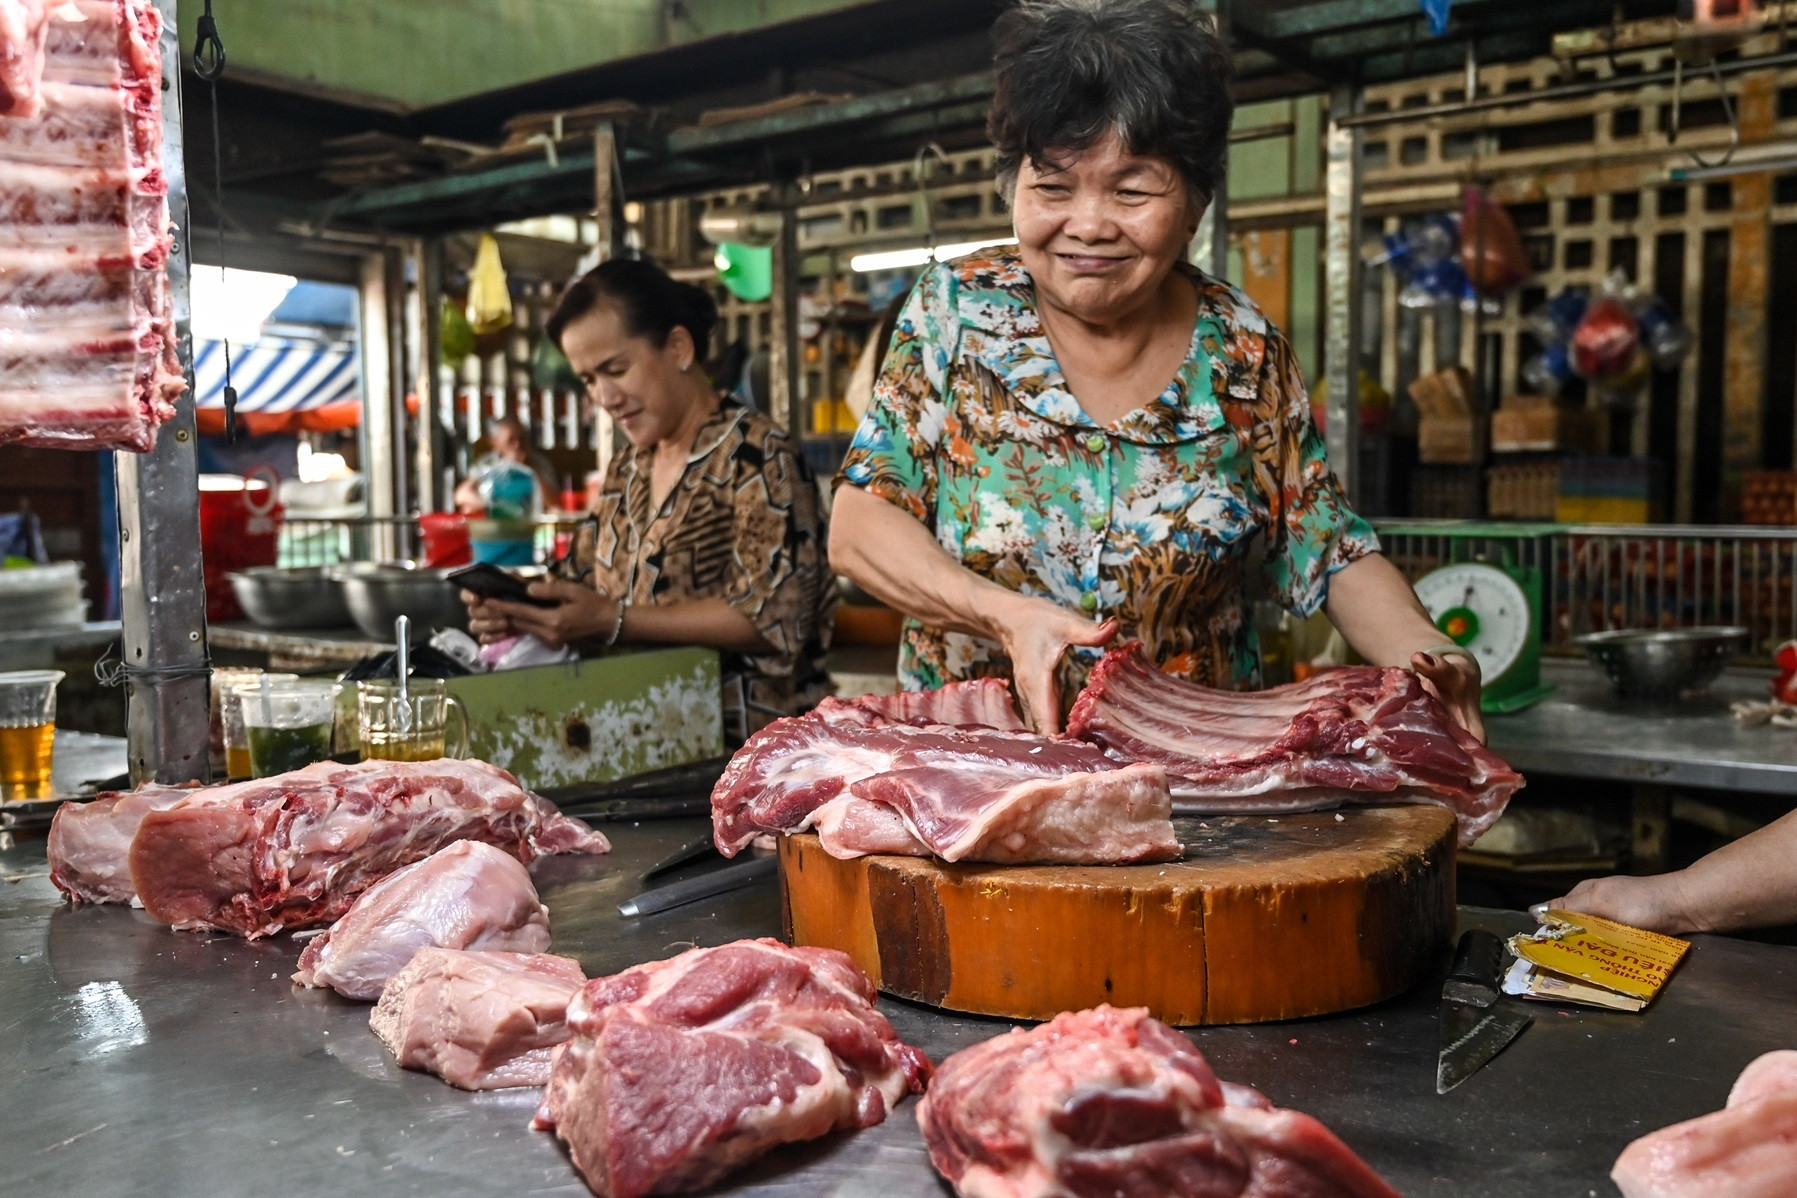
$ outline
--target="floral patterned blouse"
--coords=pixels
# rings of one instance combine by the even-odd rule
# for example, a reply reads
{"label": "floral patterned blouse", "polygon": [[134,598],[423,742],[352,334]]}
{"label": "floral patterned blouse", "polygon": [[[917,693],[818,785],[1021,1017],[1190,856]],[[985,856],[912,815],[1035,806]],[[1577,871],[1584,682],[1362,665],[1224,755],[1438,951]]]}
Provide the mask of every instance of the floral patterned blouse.
{"label": "floral patterned blouse", "polygon": [[[933,267],[922,276],[903,311],[869,410],[851,445],[840,479],[893,503],[931,528],[953,558],[983,577],[1100,619],[1116,617],[1124,637],[1142,639],[1163,668],[1196,682],[1235,689],[1259,685],[1259,655],[1246,596],[1250,564],[1257,563],[1268,595],[1301,616],[1321,608],[1332,573],[1378,547],[1370,526],[1350,510],[1326,462],[1297,361],[1287,341],[1240,291],[1187,267],[1200,301],[1187,361],[1157,400],[1104,427],[1093,423],[1068,388],[1038,316],[1032,282],[1015,251],[987,251]],[[900,682],[912,690],[980,676],[1009,676],[1009,665],[997,644],[908,621],[901,646]],[[1098,652],[1078,649],[1063,668],[1063,694],[1076,690]]]}
{"label": "floral patterned blouse", "polygon": [[[719,597],[750,620],[772,647],[765,654],[723,654],[726,678],[742,678],[748,700],[747,727],[751,731],[775,716],[804,711],[830,692],[823,661],[829,647],[838,590],[826,559],[827,534],[815,477],[784,432],[765,417],[726,397],[698,433],[684,473],[658,509],[651,499],[651,453],[624,445],[611,461],[593,514],[582,526],[567,557],[555,572],[642,607]],[[730,728],[740,730],[742,694],[726,684]]]}

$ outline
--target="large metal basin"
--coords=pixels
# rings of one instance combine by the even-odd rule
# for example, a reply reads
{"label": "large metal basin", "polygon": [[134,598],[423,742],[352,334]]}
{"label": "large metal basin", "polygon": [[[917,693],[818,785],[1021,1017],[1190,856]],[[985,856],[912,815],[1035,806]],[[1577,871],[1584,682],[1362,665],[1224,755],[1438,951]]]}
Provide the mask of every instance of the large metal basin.
{"label": "large metal basin", "polygon": [[288,568],[265,566],[250,568],[227,575],[240,605],[255,624],[268,629],[335,629],[349,627],[352,618],[341,587],[323,566]]}
{"label": "large metal basin", "polygon": [[392,566],[363,566],[334,570],[355,625],[368,636],[388,644],[393,640],[395,619],[402,614],[409,617],[415,639],[426,639],[432,630],[449,627],[466,629],[467,614],[455,586],[446,579],[447,570]]}
{"label": "large metal basin", "polygon": [[1575,639],[1595,665],[1606,674],[1619,695],[1625,698],[1659,701],[1671,700],[1689,692],[1700,691],[1717,678],[1749,639],[1748,629],[1731,625],[1674,629],[1615,630],[1584,635]]}

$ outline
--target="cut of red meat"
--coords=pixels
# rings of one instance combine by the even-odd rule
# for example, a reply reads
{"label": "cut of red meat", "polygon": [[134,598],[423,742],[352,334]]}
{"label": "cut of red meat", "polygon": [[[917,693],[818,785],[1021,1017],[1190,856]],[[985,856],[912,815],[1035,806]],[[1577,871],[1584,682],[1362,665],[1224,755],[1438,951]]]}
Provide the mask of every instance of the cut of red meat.
{"label": "cut of red meat", "polygon": [[1069,734],[1092,741],[1121,760],[1159,762],[1167,768],[1179,809],[1196,813],[1307,811],[1351,803],[1436,803],[1458,816],[1460,845],[1469,845],[1495,821],[1525,780],[1457,724],[1410,670],[1352,666],[1326,671],[1306,681],[1251,694],[1213,690],[1167,675],[1148,662],[1138,642],[1109,650],[1077,700],[1069,720]]}
{"label": "cut of red meat", "polygon": [[303,986],[333,989],[345,997],[367,1001],[378,999],[385,984],[423,947],[543,953],[550,944],[549,915],[539,899],[527,869],[516,857],[481,841],[461,840],[387,876],[363,891],[343,917],[306,945],[293,980]]}
{"label": "cut of red meat", "polygon": [[963,1198],[1347,1198],[1397,1198],[1394,1190],[1318,1121],[1299,1112],[1274,1108],[1257,1091],[1220,1082],[1188,1039],[1138,1009],[1099,1008],[1060,1016],[1029,1031],[1019,1029],[959,1052],[943,1062],[916,1114],[933,1163]]}
{"label": "cut of red meat", "polygon": [[148,914],[182,929],[227,931],[253,938],[328,924],[342,916],[363,891],[390,873],[459,840],[483,840],[526,862],[551,852],[609,852],[605,838],[524,789],[511,774],[483,762],[445,759],[418,763],[371,761],[349,766],[328,762],[253,782],[201,789],[166,809],[144,815],[127,854],[133,884]]}
{"label": "cut of red meat", "polygon": [[[912,843],[948,861],[1109,863],[1174,859],[1181,850],[1173,835],[1165,772],[1157,765],[1123,766],[1089,744],[987,728],[863,723],[837,709],[775,721],[759,732],[732,759],[713,792],[714,835],[720,851],[732,856],[760,833],[804,831],[824,812],[820,833],[827,851],[844,858],[875,852],[913,852]],[[857,808],[855,801],[879,804],[893,814]],[[891,815],[897,815],[910,839],[900,835]]]}
{"label": "cut of red meat", "polygon": [[67,802],[56,808],[46,845],[52,883],[74,903],[129,903],[136,899],[129,872],[128,851],[144,815],[167,808],[196,793],[194,787],[177,787],[151,783],[130,792],[102,794],[90,802]]}
{"label": "cut of red meat", "polygon": [[549,1079],[553,1053],[568,1037],[566,1006],[586,980],[577,962],[565,957],[501,951],[469,951],[426,946],[386,984],[370,1017],[370,1027],[402,1067],[430,1072],[461,1089],[481,1090],[544,1085]]}
{"label": "cut of red meat", "polygon": [[936,690],[879,695],[865,695],[849,699],[826,698],[814,712],[831,723],[863,723],[873,726],[889,723],[986,727],[1017,732],[1028,729],[1016,710],[1009,683],[1001,679],[983,679],[950,683]]}
{"label": "cut of red meat", "polygon": [[625,1198],[700,1189],[777,1145],[880,1123],[906,1093],[921,1092],[931,1066],[921,1052],[901,1042],[873,1005],[875,987],[846,955],[829,949],[793,948],[765,939],[700,949],[588,983],[568,1008],[572,1040],[559,1052],[536,1125],[556,1130],[592,1189],[605,1198]]}
{"label": "cut of red meat", "polygon": [[1633,1141],[1618,1158],[1610,1176],[1626,1198],[1789,1198],[1797,1189],[1797,1052],[1781,1050],[1759,1056],[1741,1072],[1722,1110],[1658,1130]]}
{"label": "cut of red meat", "polygon": [[63,448],[149,449],[185,385],[177,358],[169,288],[164,268],[170,244],[166,186],[161,160],[161,19],[151,0],[63,0],[45,7],[36,0],[0,0],[0,113],[0,167],[7,181],[0,188],[0,441]]}

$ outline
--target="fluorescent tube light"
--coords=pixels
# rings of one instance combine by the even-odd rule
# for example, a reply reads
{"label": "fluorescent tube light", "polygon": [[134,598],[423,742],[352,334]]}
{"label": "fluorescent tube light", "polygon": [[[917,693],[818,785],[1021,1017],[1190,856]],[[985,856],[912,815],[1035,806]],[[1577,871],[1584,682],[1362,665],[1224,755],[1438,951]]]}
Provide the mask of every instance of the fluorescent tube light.
{"label": "fluorescent tube light", "polygon": [[926,265],[932,260],[943,262],[984,248],[1016,244],[1016,238],[1009,237],[938,246],[933,252],[927,247],[864,254],[853,257],[850,264],[852,270],[863,273],[916,267]]}

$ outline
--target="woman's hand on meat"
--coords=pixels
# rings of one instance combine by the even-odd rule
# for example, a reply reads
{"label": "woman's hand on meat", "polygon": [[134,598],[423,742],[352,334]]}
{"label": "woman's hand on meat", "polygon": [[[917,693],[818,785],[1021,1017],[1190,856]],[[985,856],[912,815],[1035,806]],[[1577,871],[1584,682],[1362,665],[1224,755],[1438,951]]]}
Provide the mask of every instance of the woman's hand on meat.
{"label": "woman's hand on meat", "polygon": [[463,597],[470,610],[470,632],[483,643],[490,643],[517,635],[533,635],[553,649],[591,639],[609,639],[617,624],[618,602],[587,585],[558,579],[544,579],[529,584],[532,597],[557,600],[556,607],[538,607],[527,604],[493,599],[482,600],[464,591]]}
{"label": "woman's hand on meat", "polygon": [[1418,652],[1411,657],[1411,667],[1444,705],[1457,722],[1483,744],[1486,739],[1481,710],[1481,673],[1476,661],[1466,654]]}
{"label": "woman's hand on meat", "polygon": [[1061,707],[1057,673],[1062,656],[1072,646],[1104,646],[1117,636],[1118,626],[1113,619],[1097,624],[1044,598],[1015,596],[994,613],[993,630],[1012,663],[1014,686],[1026,723],[1045,736],[1060,733]]}

